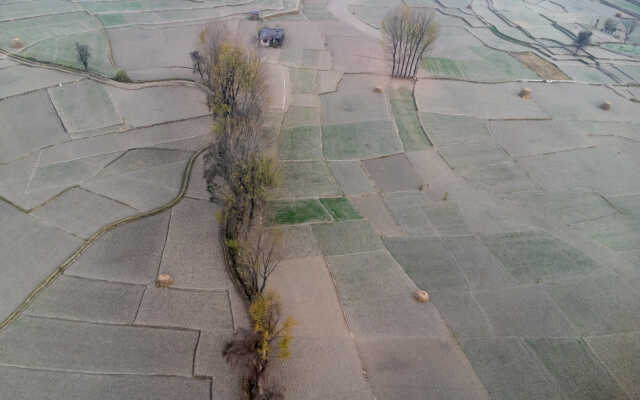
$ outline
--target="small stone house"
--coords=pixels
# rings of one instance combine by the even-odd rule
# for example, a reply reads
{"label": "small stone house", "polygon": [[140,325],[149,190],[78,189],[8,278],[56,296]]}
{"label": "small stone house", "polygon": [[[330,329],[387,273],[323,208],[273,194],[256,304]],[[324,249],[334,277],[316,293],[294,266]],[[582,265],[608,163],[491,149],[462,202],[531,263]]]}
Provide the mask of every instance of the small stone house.
{"label": "small stone house", "polygon": [[284,39],[285,34],[284,29],[280,28],[262,28],[259,32],[258,37],[262,45],[266,47],[280,47]]}

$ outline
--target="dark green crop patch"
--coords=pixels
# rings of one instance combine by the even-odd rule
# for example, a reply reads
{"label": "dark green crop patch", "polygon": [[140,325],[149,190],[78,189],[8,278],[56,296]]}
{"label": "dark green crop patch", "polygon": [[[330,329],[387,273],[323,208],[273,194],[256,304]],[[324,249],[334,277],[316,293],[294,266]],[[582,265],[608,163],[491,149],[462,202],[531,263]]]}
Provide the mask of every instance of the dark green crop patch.
{"label": "dark green crop patch", "polygon": [[269,204],[267,212],[267,219],[270,224],[277,224],[284,225],[299,224],[308,222],[325,221],[331,220],[326,210],[318,200],[314,199],[308,200],[286,201],[274,201]]}
{"label": "dark green crop patch", "polygon": [[358,219],[362,219],[362,217],[346,197],[341,197],[337,198],[323,198],[319,200],[329,212],[333,218],[337,221],[349,220]]}

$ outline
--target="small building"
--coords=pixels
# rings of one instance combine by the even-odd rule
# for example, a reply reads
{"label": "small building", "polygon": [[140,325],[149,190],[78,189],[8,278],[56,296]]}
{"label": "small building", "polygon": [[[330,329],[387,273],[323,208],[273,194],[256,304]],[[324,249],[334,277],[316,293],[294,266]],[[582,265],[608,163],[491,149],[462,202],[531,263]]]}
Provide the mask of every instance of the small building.
{"label": "small building", "polygon": [[284,29],[280,28],[261,28],[258,34],[258,37],[262,45],[266,47],[280,47],[284,40],[285,34]]}

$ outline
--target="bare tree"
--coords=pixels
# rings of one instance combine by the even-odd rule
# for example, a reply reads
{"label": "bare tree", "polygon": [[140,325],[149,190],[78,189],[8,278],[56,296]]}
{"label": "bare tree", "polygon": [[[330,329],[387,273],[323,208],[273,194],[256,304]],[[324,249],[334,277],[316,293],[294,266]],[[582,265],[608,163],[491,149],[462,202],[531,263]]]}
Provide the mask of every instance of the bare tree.
{"label": "bare tree", "polygon": [[251,118],[256,119],[260,115],[267,96],[267,89],[262,60],[255,52],[249,51],[235,42],[224,25],[209,25],[200,32],[197,49],[190,53],[193,71],[210,90],[210,104],[215,116],[227,116]]}
{"label": "bare tree", "polygon": [[623,28],[624,26],[625,38],[625,44],[629,38],[629,37],[634,31],[637,25],[637,20],[638,19],[635,18],[631,19],[626,19],[622,20]]}
{"label": "bare tree", "polygon": [[199,33],[197,46],[195,50],[190,53],[192,64],[194,74],[198,74],[202,82],[209,87],[211,86],[211,74],[213,66],[216,64],[220,53],[220,48],[223,42],[230,40],[230,35],[224,24],[209,24]]}
{"label": "bare tree", "polygon": [[282,256],[281,251],[281,234],[276,231],[266,232],[261,226],[251,233],[250,237],[241,245],[239,251],[240,255],[239,260],[240,265],[239,272],[247,287],[247,294],[250,300],[252,300],[264,292],[269,277],[276,269],[279,265]]}
{"label": "bare tree", "polygon": [[225,117],[219,120],[214,125],[216,136],[215,140],[210,146],[204,156],[205,165],[204,174],[214,201],[224,201],[224,220],[227,236],[242,238],[244,233],[251,229],[254,216],[262,207],[269,189],[277,185],[279,179],[278,162],[263,154],[263,149],[271,144],[273,140],[269,130],[259,125],[261,123],[249,119]]}
{"label": "bare tree", "polygon": [[425,8],[411,8],[403,5],[393,8],[384,18],[382,24],[382,31],[390,49],[392,57],[392,76],[402,78],[412,78],[416,76],[418,67],[423,57],[433,44],[439,35],[439,26],[436,20],[433,10]]}
{"label": "bare tree", "polygon": [[244,235],[251,230],[253,217],[264,201],[267,189],[275,185],[277,176],[277,163],[263,155],[263,149],[269,145],[272,139],[267,130],[262,127],[262,114],[267,98],[267,88],[262,61],[256,54],[233,42],[224,26],[209,25],[200,33],[198,49],[192,52],[193,71],[210,90],[209,98],[214,117],[213,127],[216,137],[205,155],[205,177],[215,200],[224,200],[223,220],[226,238],[236,241],[244,239]]}
{"label": "bare tree", "polygon": [[83,65],[85,71],[88,71],[88,64],[90,56],[90,50],[88,46],[89,45],[77,43],[75,43],[76,47],[77,57],[79,62]]}
{"label": "bare tree", "polygon": [[215,139],[205,154],[205,179],[212,184],[216,176],[222,177],[226,183],[232,184],[234,172],[243,161],[258,158],[264,147],[269,145],[272,140],[268,135],[268,131],[260,126],[261,120],[256,121],[249,119],[225,117],[214,122]]}

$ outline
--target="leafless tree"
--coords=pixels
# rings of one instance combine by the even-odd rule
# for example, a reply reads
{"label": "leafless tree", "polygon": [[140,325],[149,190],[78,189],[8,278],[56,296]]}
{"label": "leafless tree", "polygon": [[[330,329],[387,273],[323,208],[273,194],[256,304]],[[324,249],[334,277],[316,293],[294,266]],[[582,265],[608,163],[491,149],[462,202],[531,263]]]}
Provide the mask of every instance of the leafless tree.
{"label": "leafless tree", "polygon": [[222,43],[230,39],[230,34],[225,25],[217,24],[209,24],[198,34],[198,43],[195,50],[190,53],[192,63],[193,73],[198,74],[201,80],[205,85],[210,86],[212,68],[217,62],[219,56]]}
{"label": "leafless tree", "polygon": [[[265,155],[263,150],[271,145],[274,140],[270,131],[261,125],[261,121],[256,122],[250,119],[236,118],[225,118],[214,124],[216,133],[215,141],[210,145],[204,156],[205,165],[204,176],[209,186],[213,201],[225,200],[225,196],[233,198],[233,207],[238,209],[238,213],[233,213],[246,228],[250,228],[250,221],[254,216],[257,208],[260,208],[266,197],[266,191],[278,183],[278,166],[277,162]],[[232,229],[229,233],[237,230]]]}
{"label": "leafless tree", "polygon": [[392,54],[392,76],[402,78],[412,78],[416,76],[418,67],[423,57],[437,39],[439,32],[439,27],[432,9],[424,8],[411,8],[403,5],[393,8],[384,18],[382,24],[382,31]]}
{"label": "leafless tree", "polygon": [[85,44],[81,44],[77,42],[75,43],[76,47],[77,59],[82,64],[85,71],[88,71],[88,63],[91,56],[91,52],[89,46]]}
{"label": "leafless tree", "polygon": [[252,231],[249,238],[240,245],[239,272],[248,290],[247,294],[250,300],[262,294],[265,290],[268,279],[271,275],[278,267],[282,257],[281,236],[279,232],[275,231],[267,232],[261,226]]}
{"label": "leafless tree", "polygon": [[629,37],[634,31],[637,25],[637,21],[636,17],[631,19],[626,19],[622,20],[622,24],[624,28],[625,34],[625,44]]}
{"label": "leafless tree", "polygon": [[258,157],[264,147],[269,145],[272,140],[268,135],[266,130],[259,125],[261,121],[257,121],[240,118],[224,118],[214,122],[214,129],[216,137],[205,154],[205,177],[208,182],[212,182],[216,176],[220,176],[228,183],[232,182],[235,168],[243,161]]}

